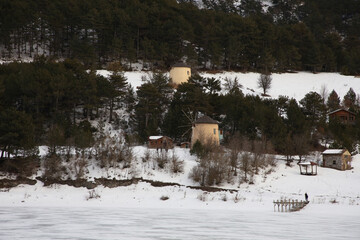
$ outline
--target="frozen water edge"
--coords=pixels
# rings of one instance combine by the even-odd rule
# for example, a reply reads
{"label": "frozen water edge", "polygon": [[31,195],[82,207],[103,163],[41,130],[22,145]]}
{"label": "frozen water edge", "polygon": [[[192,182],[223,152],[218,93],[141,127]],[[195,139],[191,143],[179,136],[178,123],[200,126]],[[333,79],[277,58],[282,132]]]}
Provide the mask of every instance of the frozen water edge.
{"label": "frozen water edge", "polygon": [[306,210],[294,213],[282,213],[269,211],[263,212],[249,210],[247,211],[206,209],[156,209],[146,208],[136,209],[114,208],[48,208],[20,207],[0,208],[0,239],[128,239],[331,239],[359,239],[360,235],[359,208],[354,206],[350,208],[356,211],[345,211],[343,207],[335,206],[310,206]]}

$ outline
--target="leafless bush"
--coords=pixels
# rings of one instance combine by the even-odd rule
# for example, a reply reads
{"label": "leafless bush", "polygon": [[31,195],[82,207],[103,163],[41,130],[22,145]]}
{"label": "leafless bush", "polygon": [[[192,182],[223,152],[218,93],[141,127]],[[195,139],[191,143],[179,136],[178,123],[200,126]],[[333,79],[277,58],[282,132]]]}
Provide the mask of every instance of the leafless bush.
{"label": "leafless bush", "polygon": [[199,194],[197,198],[201,201],[205,202],[206,200],[207,202],[207,192],[202,192],[204,193]]}
{"label": "leafless bush", "polygon": [[178,157],[179,156],[176,156],[174,152],[173,152],[170,163],[171,165],[170,164],[171,172],[174,173],[180,173],[184,171],[184,161],[180,161]]}
{"label": "leafless bush", "polygon": [[267,155],[266,158],[265,162],[266,166],[276,167],[276,163],[275,156],[273,155]]}
{"label": "leafless bush", "polygon": [[100,196],[95,189],[92,190],[87,193],[89,194],[86,199],[87,200],[93,199],[97,199],[101,197]]}
{"label": "leafless bush", "polygon": [[199,160],[199,164],[193,168],[190,174],[190,178],[199,183],[203,186],[208,185],[221,184],[228,175],[228,173],[231,169],[229,162],[229,160],[225,154],[225,153],[219,150],[215,151],[210,153],[203,157]]}
{"label": "leafless bush", "polygon": [[141,157],[143,163],[144,162],[149,162],[149,161],[151,158],[151,153],[149,149],[145,149],[147,150],[145,151],[143,157]]}
{"label": "leafless bush", "polygon": [[75,159],[73,165],[73,169],[75,173],[76,178],[78,179],[83,178],[87,170],[88,163],[86,158],[77,158],[79,159]]}
{"label": "leafless bush", "polygon": [[61,178],[66,171],[66,170],[65,166],[63,166],[61,157],[55,154],[51,154],[44,159],[43,167],[44,167],[43,177],[46,178],[53,178],[57,179]]}
{"label": "leafless bush", "polygon": [[161,151],[163,150],[159,151],[158,151],[156,155],[155,159],[159,168],[162,169],[164,169],[166,164],[169,162],[169,157],[166,151]]}
{"label": "leafless bush", "polygon": [[134,158],[133,152],[129,145],[126,144],[121,136],[109,136],[105,137],[99,137],[94,146],[95,152],[95,157],[99,164],[101,168],[105,168],[118,167],[120,163],[123,163],[123,168],[129,168]]}
{"label": "leafless bush", "polygon": [[189,176],[189,178],[193,179],[193,181],[201,183],[203,181],[204,175],[204,169],[202,167],[198,166],[194,166],[191,170]]}
{"label": "leafless bush", "polygon": [[245,198],[240,196],[239,193],[236,193],[236,194],[233,199],[234,202],[237,203],[240,201],[243,201],[247,199]]}
{"label": "leafless bush", "polygon": [[251,172],[251,161],[250,154],[247,152],[243,152],[241,155],[240,159],[241,163],[240,168],[242,170],[243,176],[241,180],[241,182],[243,181],[247,182],[248,180],[248,176]]}

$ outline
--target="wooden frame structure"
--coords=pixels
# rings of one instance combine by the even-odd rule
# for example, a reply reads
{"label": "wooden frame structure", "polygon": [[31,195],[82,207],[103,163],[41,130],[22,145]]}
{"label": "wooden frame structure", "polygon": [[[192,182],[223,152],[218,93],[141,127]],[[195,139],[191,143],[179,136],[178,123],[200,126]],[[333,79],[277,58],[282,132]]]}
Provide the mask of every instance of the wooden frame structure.
{"label": "wooden frame structure", "polygon": [[317,175],[317,168],[318,164],[314,162],[302,162],[298,164],[300,169],[300,174],[303,175]]}

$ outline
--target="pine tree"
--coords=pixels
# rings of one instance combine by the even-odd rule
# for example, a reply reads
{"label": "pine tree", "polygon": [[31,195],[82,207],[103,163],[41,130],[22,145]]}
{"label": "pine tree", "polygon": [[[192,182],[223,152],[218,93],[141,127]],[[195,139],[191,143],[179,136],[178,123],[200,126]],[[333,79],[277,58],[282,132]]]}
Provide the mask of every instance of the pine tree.
{"label": "pine tree", "polygon": [[340,108],[340,99],[338,95],[335,90],[332,90],[332,91],[329,96],[327,100],[327,106],[329,110],[329,111],[333,111],[339,108]]}

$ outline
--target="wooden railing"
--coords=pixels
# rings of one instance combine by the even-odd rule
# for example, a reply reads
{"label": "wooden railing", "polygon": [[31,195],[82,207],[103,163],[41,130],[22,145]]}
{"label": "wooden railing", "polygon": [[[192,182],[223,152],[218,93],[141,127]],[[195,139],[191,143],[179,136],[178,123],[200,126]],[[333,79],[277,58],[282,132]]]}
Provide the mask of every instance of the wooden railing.
{"label": "wooden railing", "polygon": [[282,212],[289,212],[298,211],[305,207],[309,202],[308,201],[288,200],[276,200],[278,201],[273,201],[274,207],[274,213],[275,211]]}

